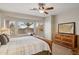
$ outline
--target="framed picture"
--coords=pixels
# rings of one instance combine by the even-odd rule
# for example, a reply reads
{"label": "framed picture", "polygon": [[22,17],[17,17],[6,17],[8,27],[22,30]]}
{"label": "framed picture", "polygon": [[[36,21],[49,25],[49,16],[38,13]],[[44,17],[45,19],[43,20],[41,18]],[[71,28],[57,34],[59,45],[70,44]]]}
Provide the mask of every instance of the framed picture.
{"label": "framed picture", "polygon": [[59,33],[68,34],[75,34],[75,22],[71,22],[67,23],[64,23],[58,24],[58,31]]}

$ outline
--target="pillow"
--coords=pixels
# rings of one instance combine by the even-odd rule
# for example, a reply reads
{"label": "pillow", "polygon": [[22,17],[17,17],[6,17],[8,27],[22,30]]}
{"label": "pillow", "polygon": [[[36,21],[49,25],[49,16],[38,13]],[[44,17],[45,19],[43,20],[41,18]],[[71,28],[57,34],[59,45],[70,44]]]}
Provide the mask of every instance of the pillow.
{"label": "pillow", "polygon": [[7,43],[7,39],[4,35],[0,35],[0,39],[1,45],[6,45]]}
{"label": "pillow", "polygon": [[33,36],[32,32],[30,35],[31,36]]}
{"label": "pillow", "polygon": [[7,35],[5,34],[1,34],[7,38],[7,42],[9,42],[9,39]]}
{"label": "pillow", "polygon": [[28,35],[33,36],[35,34],[33,33],[28,33]]}

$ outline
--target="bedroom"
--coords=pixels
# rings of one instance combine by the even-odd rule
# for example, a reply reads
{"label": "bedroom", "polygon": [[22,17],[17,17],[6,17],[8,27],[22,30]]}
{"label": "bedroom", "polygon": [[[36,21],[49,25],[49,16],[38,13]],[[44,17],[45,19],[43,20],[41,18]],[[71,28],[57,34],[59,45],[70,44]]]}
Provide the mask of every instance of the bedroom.
{"label": "bedroom", "polygon": [[[78,50],[79,44],[78,40],[79,38],[78,39],[79,32],[79,27],[78,29],[79,22],[78,17],[79,13],[78,9],[79,11],[79,4],[77,3],[44,3],[46,4],[42,6],[49,7],[54,7],[50,9],[53,9],[51,10],[47,10],[43,11],[43,13],[40,12],[41,8],[41,6],[39,9],[39,3],[11,3],[12,4],[8,3],[0,3],[0,38],[1,36],[0,41],[2,42],[0,46],[0,54],[7,55],[23,55],[38,54],[36,55],[40,54],[43,55],[41,54],[46,54],[51,55],[49,54],[56,55],[54,54],[61,55],[66,55],[64,54],[68,55],[79,54],[79,48]],[[61,46],[65,43],[60,44],[62,45],[58,44],[59,43],[61,42],[57,42],[57,44],[53,44],[53,43],[56,38],[57,34],[62,37],[61,33],[58,32],[59,28],[58,29],[58,24],[67,23],[72,23],[70,22],[75,22],[75,23],[74,27],[75,26],[72,31],[72,33],[71,31],[65,34],[67,35],[71,35],[71,36],[70,40],[73,36],[70,34],[74,34],[73,35],[78,37],[71,40],[73,41],[76,41],[76,43],[74,42],[70,42],[72,47],[71,48],[73,49],[68,48],[64,46],[65,47]],[[6,35],[7,35],[10,41],[8,42],[4,41],[3,39],[4,39]],[[77,47],[75,46],[73,45],[77,45]],[[73,32],[74,29],[75,32]],[[39,11],[37,10],[40,9]],[[76,40],[77,38],[77,42]]]}

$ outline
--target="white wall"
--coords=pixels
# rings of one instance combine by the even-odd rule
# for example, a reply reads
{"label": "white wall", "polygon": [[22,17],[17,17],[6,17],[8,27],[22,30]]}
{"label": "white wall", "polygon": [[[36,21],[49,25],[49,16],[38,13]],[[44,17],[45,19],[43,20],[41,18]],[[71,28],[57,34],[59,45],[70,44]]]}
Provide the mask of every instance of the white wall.
{"label": "white wall", "polygon": [[44,31],[45,38],[49,39],[50,41],[51,37],[51,16],[49,16],[45,18]]}
{"label": "white wall", "polygon": [[50,39],[48,40],[52,40],[54,32],[56,32],[54,30],[54,26],[55,22],[54,19],[55,21],[54,16],[49,16],[45,18],[44,31],[45,38]]}
{"label": "white wall", "polygon": [[[76,34],[79,35],[79,9],[74,9],[76,10],[72,10],[61,13],[60,14],[56,16],[56,31],[55,31],[57,34],[58,30],[58,24],[61,23],[74,22],[76,23],[76,29],[75,27],[76,31]],[[79,46],[79,41],[78,44]]]}

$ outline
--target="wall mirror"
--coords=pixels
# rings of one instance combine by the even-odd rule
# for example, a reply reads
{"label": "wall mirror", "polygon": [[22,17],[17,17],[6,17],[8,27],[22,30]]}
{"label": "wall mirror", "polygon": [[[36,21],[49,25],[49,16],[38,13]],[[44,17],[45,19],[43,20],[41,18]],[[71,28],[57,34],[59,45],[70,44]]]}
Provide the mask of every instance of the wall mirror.
{"label": "wall mirror", "polygon": [[71,22],[67,23],[62,23],[58,24],[58,31],[59,33],[70,34],[75,34],[75,22]]}

